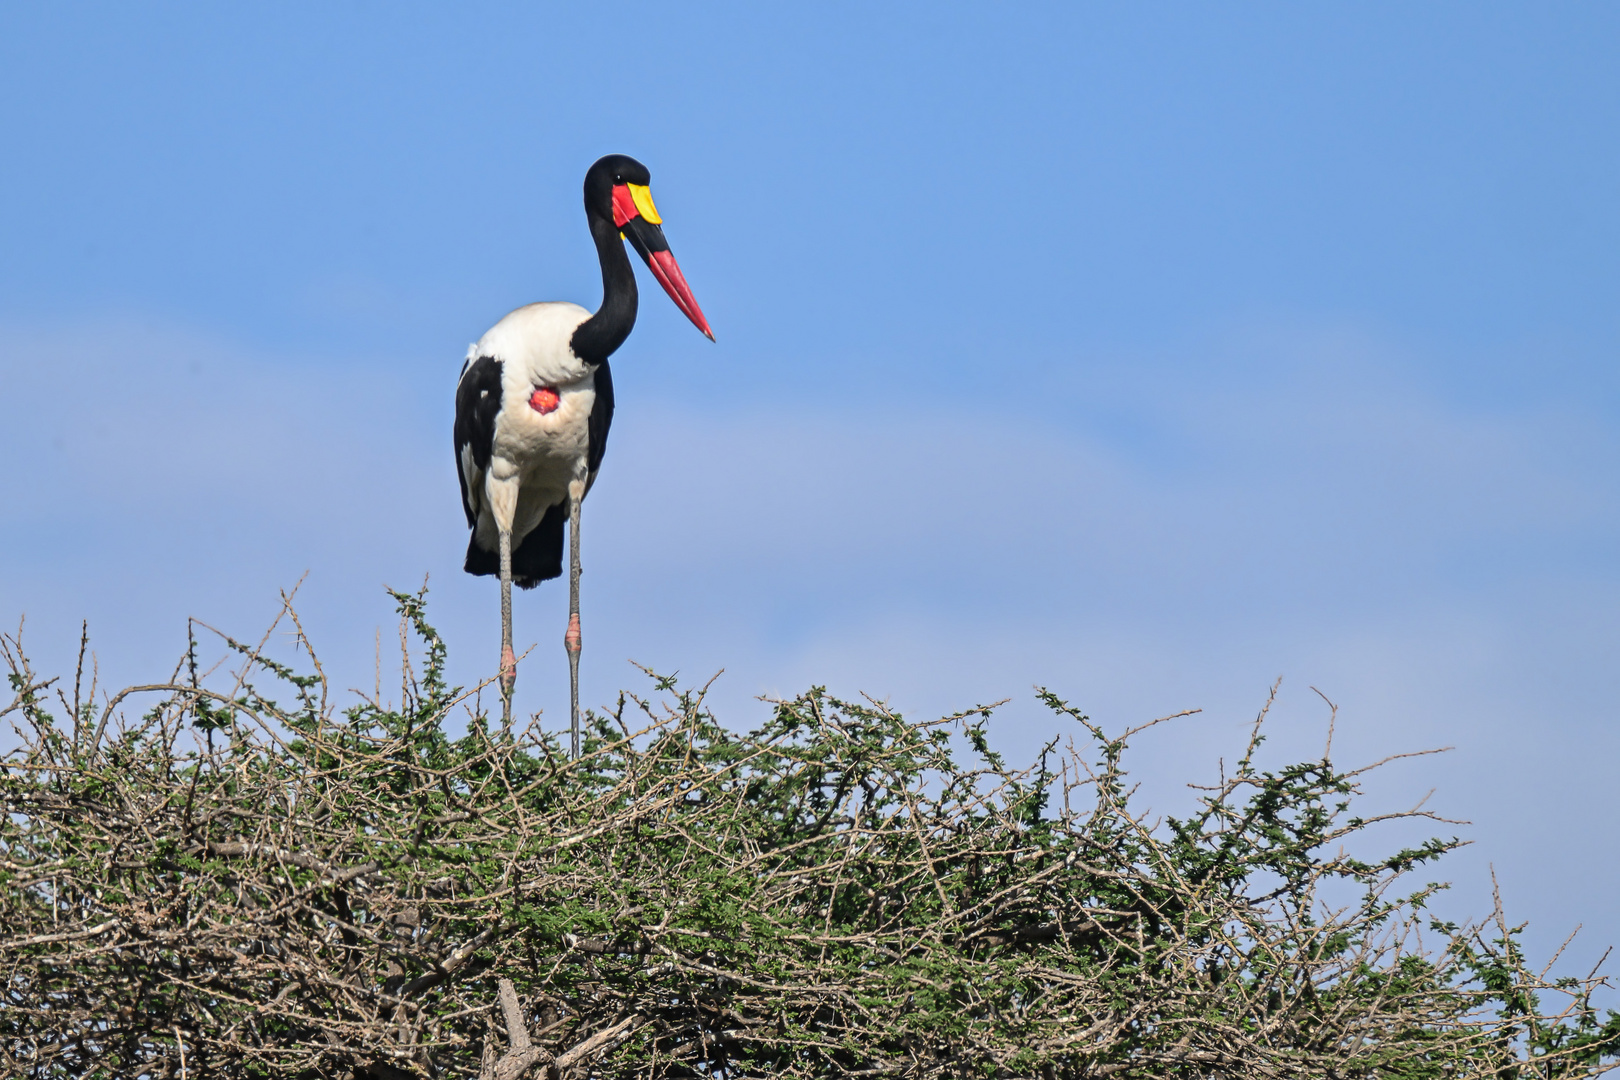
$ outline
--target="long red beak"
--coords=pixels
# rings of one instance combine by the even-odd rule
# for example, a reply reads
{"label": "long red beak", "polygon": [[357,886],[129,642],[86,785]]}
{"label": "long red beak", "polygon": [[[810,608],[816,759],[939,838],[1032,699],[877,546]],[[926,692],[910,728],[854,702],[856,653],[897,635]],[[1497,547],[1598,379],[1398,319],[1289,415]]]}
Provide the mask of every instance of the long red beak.
{"label": "long red beak", "polygon": [[709,325],[671,252],[667,250],[649,251],[648,265],[667,293],[698,329],[704,333],[711,341],[715,340]]}
{"label": "long red beak", "polygon": [[616,224],[641,256],[667,293],[684,314],[713,342],[714,335],[670,249],[660,224],[643,216],[634,204],[627,188],[621,186],[614,189]]}

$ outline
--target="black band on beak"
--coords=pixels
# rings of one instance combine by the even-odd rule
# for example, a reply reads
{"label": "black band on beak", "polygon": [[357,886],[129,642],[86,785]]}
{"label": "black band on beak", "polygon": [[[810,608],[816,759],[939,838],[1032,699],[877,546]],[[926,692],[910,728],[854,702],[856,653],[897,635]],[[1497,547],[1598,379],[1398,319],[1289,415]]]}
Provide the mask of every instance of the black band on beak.
{"label": "black band on beak", "polygon": [[660,225],[649,222],[638,216],[627,221],[621,231],[633,246],[641,257],[650,264],[652,252],[669,251],[669,246]]}

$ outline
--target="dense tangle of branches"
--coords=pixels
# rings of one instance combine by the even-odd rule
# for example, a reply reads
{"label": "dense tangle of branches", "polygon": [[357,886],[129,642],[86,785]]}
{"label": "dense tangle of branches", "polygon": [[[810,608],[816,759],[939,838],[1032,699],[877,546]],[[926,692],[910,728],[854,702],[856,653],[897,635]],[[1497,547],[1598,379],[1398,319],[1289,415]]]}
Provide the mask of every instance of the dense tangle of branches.
{"label": "dense tangle of branches", "polygon": [[[1196,814],[1151,825],[1130,810],[1121,758],[1127,746],[1051,695],[1045,701],[1073,736],[1024,769],[1008,767],[986,744],[987,709],[925,724],[815,691],[779,704],[762,730],[734,735],[706,714],[702,695],[658,682],[662,705],[627,696],[591,723],[581,759],[569,762],[552,736],[492,726],[469,696],[444,684],[444,645],[424,620],[421,595],[396,595],[420,649],[396,706],[367,698],[337,712],[317,663],[303,675],[227,638],[244,662],[234,682],[199,677],[195,647],[168,683],[125,690],[101,706],[35,675],[15,639],[4,639],[20,746],[4,760],[0,858],[0,1058],[9,1074],[32,1077],[831,1077],[1582,1077],[1604,1071],[1620,1051],[1620,1018],[1591,1009],[1596,979],[1552,982],[1529,968],[1502,916],[1477,927],[1424,924],[1425,887],[1401,894],[1402,875],[1457,845],[1438,840],[1370,862],[1343,853],[1373,821],[1349,816],[1360,774],[1323,759],[1267,773],[1254,764],[1260,722],[1235,770],[1206,790]],[[1330,908],[1324,887],[1353,898]]]}

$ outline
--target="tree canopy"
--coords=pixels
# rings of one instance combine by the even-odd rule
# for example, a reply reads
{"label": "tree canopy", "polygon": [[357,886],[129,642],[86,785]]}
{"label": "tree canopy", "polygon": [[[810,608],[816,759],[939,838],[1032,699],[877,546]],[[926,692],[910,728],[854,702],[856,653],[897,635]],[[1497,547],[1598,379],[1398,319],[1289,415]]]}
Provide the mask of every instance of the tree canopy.
{"label": "tree canopy", "polygon": [[227,637],[243,665],[225,684],[198,673],[196,643],[168,682],[125,689],[98,707],[79,674],[70,690],[34,673],[17,637],[0,639],[15,697],[5,709],[21,739],[0,767],[0,957],[7,975],[0,1039],[6,1071],[26,1077],[831,1077],[1587,1077],[1620,1062],[1620,1016],[1592,1007],[1601,978],[1550,980],[1530,965],[1502,911],[1478,926],[1441,923],[1424,910],[1436,886],[1410,880],[1461,842],[1439,838],[1374,859],[1352,857],[1377,821],[1425,814],[1357,815],[1361,770],[1323,758],[1267,772],[1256,763],[1264,712],[1233,770],[1213,780],[1190,816],[1150,819],[1132,807],[1124,760],[1133,731],[1110,734],[1058,697],[1042,694],[1065,733],[1028,766],[1011,766],[989,746],[990,707],[924,723],[815,689],[777,704],[763,728],[733,733],[708,713],[703,694],[655,677],[652,691],[591,714],[578,760],[538,726],[504,728],[445,678],[445,644],[425,619],[423,594],[394,594],[414,644],[397,704],[363,697],[339,709],[312,651],[292,667]]}

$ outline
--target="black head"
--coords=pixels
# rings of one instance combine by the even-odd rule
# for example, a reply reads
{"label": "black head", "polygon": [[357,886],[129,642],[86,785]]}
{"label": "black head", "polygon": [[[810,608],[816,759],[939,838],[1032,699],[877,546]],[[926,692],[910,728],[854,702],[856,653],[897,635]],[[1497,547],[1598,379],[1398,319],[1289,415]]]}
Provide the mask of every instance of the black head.
{"label": "black head", "polygon": [[650,172],[642,163],[626,155],[610,154],[599,159],[588,170],[584,183],[584,201],[587,214],[611,221],[614,217],[613,208],[613,187],[631,184],[646,187],[650,185]]}

